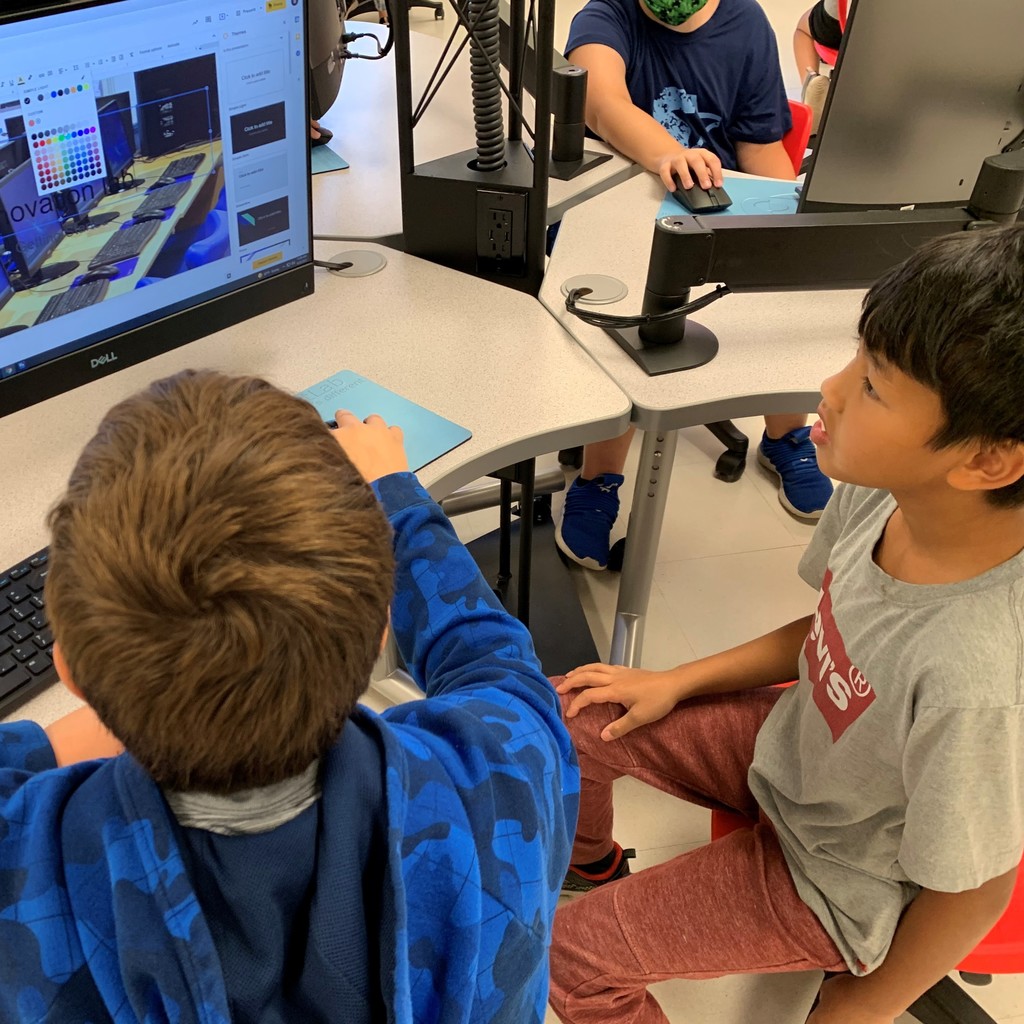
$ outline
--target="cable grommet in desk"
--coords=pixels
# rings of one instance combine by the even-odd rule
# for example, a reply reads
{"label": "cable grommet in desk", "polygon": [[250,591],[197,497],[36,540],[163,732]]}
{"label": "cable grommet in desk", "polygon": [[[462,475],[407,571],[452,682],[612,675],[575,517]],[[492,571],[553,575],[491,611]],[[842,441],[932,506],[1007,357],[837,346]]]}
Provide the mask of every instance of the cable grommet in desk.
{"label": "cable grommet in desk", "polygon": [[579,305],[591,305],[612,303],[625,298],[628,293],[628,288],[622,281],[606,275],[592,274],[574,276],[562,283],[561,288],[562,294],[568,297],[571,290],[578,289],[589,289],[589,293],[576,299]]}
{"label": "cable grommet in desk", "polygon": [[337,276],[348,277],[364,277],[373,275],[383,269],[387,264],[386,256],[376,251],[368,250],[347,250],[333,255],[329,261],[333,263],[350,263],[350,266],[340,270],[329,270],[328,272]]}

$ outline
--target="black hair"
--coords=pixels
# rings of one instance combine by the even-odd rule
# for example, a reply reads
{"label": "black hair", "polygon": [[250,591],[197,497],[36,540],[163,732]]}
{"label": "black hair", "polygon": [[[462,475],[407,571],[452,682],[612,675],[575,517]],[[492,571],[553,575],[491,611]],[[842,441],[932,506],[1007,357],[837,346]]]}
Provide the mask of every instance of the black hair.
{"label": "black hair", "polygon": [[[945,422],[929,443],[936,450],[974,439],[991,444],[1024,443],[1024,237],[1024,224],[948,235],[931,241],[877,281],[865,297],[858,329],[867,352],[878,361],[893,366],[939,395]],[[987,494],[993,504],[1006,508],[1024,504],[1024,478]]]}

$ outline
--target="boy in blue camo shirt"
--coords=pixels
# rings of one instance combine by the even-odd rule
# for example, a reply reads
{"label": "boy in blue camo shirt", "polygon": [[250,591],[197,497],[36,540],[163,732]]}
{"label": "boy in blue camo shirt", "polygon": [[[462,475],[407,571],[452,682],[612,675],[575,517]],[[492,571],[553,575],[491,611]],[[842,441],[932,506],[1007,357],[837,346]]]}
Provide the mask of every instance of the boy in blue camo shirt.
{"label": "boy in blue camo shirt", "polygon": [[[328,430],[311,407],[257,379],[200,372],[172,376],[112,408],[79,459],[66,494],[51,514],[51,568],[46,589],[59,674],[88,704],[47,731],[27,721],[0,728],[0,1020],[79,1022],[444,1022],[541,1022],[547,990],[547,945],[576,817],[579,774],[554,691],[540,669],[526,629],[502,610],[438,507],[408,472],[399,431],[373,416],[365,424],[339,412],[337,431]],[[374,715],[358,705],[387,628],[389,607],[398,645],[427,698]]]}

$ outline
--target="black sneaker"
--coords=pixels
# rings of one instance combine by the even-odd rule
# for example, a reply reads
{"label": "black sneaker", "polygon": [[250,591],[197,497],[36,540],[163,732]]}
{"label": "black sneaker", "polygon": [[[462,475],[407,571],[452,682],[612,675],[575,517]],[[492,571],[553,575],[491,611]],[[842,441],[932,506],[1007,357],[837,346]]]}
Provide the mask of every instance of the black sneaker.
{"label": "black sneaker", "polygon": [[615,842],[614,848],[617,855],[611,867],[600,873],[587,872],[571,864],[560,889],[563,895],[585,893],[595,888],[621,879],[630,875],[629,860],[635,858],[636,852],[634,848],[623,849]]}

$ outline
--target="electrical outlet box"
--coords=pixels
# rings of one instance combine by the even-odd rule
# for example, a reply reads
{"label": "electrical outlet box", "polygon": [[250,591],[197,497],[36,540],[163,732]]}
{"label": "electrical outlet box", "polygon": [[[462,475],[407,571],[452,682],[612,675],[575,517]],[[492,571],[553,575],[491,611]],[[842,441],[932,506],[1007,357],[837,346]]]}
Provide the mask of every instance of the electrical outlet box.
{"label": "electrical outlet box", "polygon": [[477,246],[478,268],[493,273],[522,276],[525,272],[527,200],[526,193],[479,189],[477,193]]}

